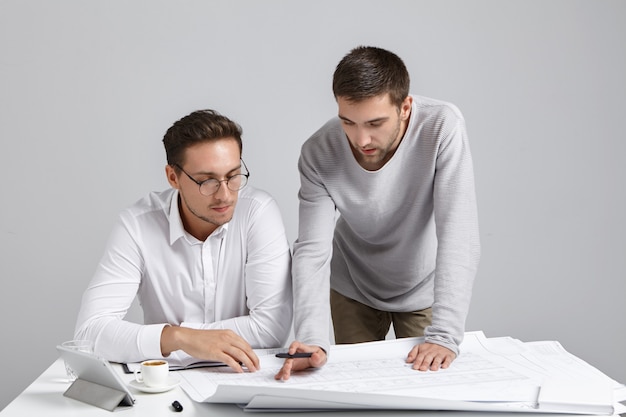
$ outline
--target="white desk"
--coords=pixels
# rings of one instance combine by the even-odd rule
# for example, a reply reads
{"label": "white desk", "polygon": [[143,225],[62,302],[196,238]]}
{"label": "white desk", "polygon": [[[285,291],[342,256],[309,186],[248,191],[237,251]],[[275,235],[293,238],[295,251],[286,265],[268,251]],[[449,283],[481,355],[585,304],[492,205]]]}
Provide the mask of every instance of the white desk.
{"label": "white desk", "polygon": [[[114,415],[110,412],[63,396],[63,392],[69,387],[66,377],[63,363],[61,359],[57,360],[14,400],[0,412],[0,417],[27,416],[53,416],[65,417],[78,416],[82,417],[99,416],[110,417]],[[249,416],[255,413],[245,412],[235,405],[231,404],[220,404],[198,403],[191,400],[179,386],[168,392],[157,394],[148,394],[133,391],[136,398],[136,405],[113,413],[125,416],[179,416],[183,417],[202,416]],[[258,416],[274,415],[303,417],[317,415],[327,417],[350,416],[399,416],[416,415],[426,417],[439,417],[479,416],[499,417],[510,416],[521,417],[519,413],[504,414],[500,413],[441,412],[425,411],[382,411],[378,410],[366,411],[356,411],[277,413],[262,413]],[[174,400],[178,400],[185,408],[179,414],[172,409],[171,404]],[[133,380],[133,375],[124,374],[120,365],[114,365],[124,380],[129,381]],[[541,414],[541,416],[562,417],[566,415]],[[526,414],[534,416],[540,416],[540,414]]]}

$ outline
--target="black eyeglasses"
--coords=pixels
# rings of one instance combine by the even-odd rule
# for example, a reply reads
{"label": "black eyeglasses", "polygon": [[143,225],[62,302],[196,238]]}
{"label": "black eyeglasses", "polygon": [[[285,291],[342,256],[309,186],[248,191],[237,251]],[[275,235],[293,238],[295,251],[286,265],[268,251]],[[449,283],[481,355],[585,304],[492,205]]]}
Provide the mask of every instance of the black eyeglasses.
{"label": "black eyeglasses", "polygon": [[210,196],[216,193],[219,189],[222,182],[225,182],[227,187],[232,191],[236,191],[240,190],[246,186],[250,175],[245,163],[241,158],[242,165],[246,172],[233,175],[224,180],[219,180],[212,178],[203,181],[199,181],[195,179],[184,170],[178,163],[174,165],[187,175],[187,177],[198,185],[200,193],[205,196]]}

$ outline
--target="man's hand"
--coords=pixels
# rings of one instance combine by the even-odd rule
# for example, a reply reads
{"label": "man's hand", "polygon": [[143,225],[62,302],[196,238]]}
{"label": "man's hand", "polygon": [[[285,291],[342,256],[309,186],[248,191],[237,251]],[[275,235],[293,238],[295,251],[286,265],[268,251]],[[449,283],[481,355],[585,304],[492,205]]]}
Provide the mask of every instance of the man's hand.
{"label": "man's hand", "polygon": [[429,343],[424,343],[415,346],[409,353],[406,362],[409,363],[413,363],[412,369],[423,371],[431,370],[435,371],[448,368],[452,361],[456,358],[456,354],[450,350],[440,345]]}
{"label": "man's hand", "polygon": [[326,351],[317,346],[309,346],[295,340],[290,346],[287,353],[293,354],[297,352],[312,352],[312,356],[309,358],[304,358],[286,359],[282,367],[275,376],[275,380],[288,380],[292,372],[298,371],[313,367],[321,367],[326,363],[327,359]]}
{"label": "man's hand", "polygon": [[250,345],[242,338],[231,330],[205,330],[193,329],[175,326],[166,326],[163,330],[161,336],[161,348],[163,356],[167,356],[172,352],[179,349],[196,358],[224,363],[239,373],[244,372],[242,365],[252,372],[260,369],[260,362]]}

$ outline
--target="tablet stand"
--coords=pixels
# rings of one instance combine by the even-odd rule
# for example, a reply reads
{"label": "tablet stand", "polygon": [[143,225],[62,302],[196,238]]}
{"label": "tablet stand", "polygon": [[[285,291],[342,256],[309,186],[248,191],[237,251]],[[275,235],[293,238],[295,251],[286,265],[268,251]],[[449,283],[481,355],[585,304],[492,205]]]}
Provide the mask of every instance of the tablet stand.
{"label": "tablet stand", "polygon": [[63,395],[70,398],[111,411],[120,406],[126,394],[123,392],[108,387],[84,380],[79,378],[74,381],[71,386],[67,389]]}

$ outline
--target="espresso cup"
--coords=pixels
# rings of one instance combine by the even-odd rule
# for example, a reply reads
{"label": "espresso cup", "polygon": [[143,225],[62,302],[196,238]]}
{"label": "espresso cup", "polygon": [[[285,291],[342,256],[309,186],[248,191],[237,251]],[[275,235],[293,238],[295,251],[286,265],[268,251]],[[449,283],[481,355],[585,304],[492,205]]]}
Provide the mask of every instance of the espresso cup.
{"label": "espresso cup", "polygon": [[140,368],[134,372],[136,381],[143,384],[148,387],[162,387],[166,385],[168,381],[169,369],[168,361],[163,360],[148,360],[142,362]]}

